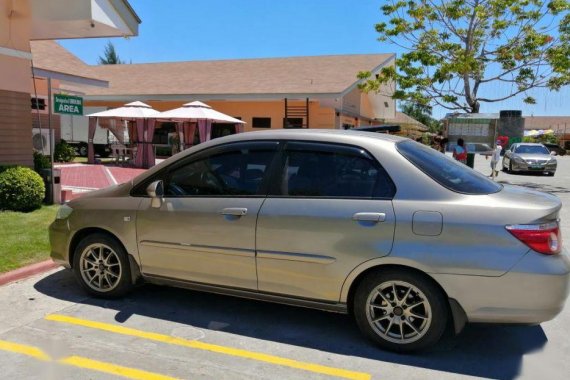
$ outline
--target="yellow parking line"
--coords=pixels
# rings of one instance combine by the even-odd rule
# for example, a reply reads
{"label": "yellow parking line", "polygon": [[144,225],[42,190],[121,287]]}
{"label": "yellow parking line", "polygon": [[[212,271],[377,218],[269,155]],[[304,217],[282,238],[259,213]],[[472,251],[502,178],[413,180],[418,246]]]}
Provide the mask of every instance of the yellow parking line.
{"label": "yellow parking line", "polygon": [[370,375],[366,373],[352,371],[284,358],[272,355],[248,351],[243,349],[238,349],[191,340],[188,340],[167,335],[159,334],[111,324],[61,315],[53,314],[45,317],[46,320],[76,325],[105,331],[118,334],[136,337],[149,340],[175,345],[240,357],[308,371],[316,373],[357,380],[366,380],[370,379]]}
{"label": "yellow parking line", "polygon": [[[78,356],[70,356],[56,361],[60,364],[107,373],[131,379],[142,380],[176,380],[175,378],[154,373],[136,369],[90,359]],[[0,340],[0,350],[26,355],[42,361],[54,361],[51,357],[37,347]]]}
{"label": "yellow parking line", "polygon": [[172,380],[175,378],[154,373],[108,363],[77,356],[72,356],[59,360],[59,363],[86,369],[90,369],[95,371],[107,373],[132,379],[147,380]]}
{"label": "yellow parking line", "polygon": [[49,361],[52,359],[40,349],[36,347],[21,344],[0,340],[0,350],[21,354],[32,357],[39,360],[45,361]]}

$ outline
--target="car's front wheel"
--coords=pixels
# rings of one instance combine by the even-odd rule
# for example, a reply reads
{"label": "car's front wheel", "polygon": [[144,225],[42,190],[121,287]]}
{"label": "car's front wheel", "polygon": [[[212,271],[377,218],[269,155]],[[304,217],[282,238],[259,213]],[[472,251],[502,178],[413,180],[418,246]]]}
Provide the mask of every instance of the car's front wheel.
{"label": "car's front wheel", "polygon": [[445,296],[440,289],[424,276],[408,271],[393,269],[389,269],[376,272],[369,275],[360,283],[355,295],[353,312],[358,325],[362,332],[385,349],[400,352],[407,352],[421,350],[437,343],[446,329],[448,318],[448,307]]}
{"label": "car's front wheel", "polygon": [[85,290],[89,293],[98,297],[111,298],[122,296],[130,290],[132,286],[129,263],[127,254],[123,246],[110,236],[99,233],[94,233],[82,239],[75,250],[73,265],[74,272],[77,279]]}

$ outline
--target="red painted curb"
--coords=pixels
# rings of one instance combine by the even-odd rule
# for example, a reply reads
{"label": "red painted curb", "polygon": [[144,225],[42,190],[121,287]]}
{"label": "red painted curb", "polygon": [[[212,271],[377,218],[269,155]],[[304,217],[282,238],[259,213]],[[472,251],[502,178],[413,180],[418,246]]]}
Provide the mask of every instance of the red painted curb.
{"label": "red painted curb", "polygon": [[11,271],[5,273],[0,275],[0,286],[30,277],[34,275],[42,273],[50,270],[57,267],[58,265],[50,259],[48,260],[33,264]]}

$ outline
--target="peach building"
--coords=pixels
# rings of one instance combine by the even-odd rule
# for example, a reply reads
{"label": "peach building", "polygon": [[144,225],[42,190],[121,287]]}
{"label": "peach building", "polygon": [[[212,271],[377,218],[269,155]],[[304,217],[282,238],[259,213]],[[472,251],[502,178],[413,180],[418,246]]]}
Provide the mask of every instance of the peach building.
{"label": "peach building", "polygon": [[[109,81],[108,87],[69,84],[62,84],[60,90],[82,95],[87,111],[118,107],[133,101],[142,101],[160,111],[176,108],[190,101],[199,100],[224,113],[246,121],[245,132],[270,128],[348,128],[380,123],[396,119],[395,101],[391,97],[394,90],[393,86],[386,86],[378,93],[364,93],[359,90],[357,75],[359,71],[369,71],[374,74],[384,67],[394,64],[395,54],[369,54],[364,55],[348,55],[229,60],[176,62],[89,66],[81,62],[73,64],[89,75]],[[56,42],[33,42],[31,51],[47,66],[56,65],[61,56],[70,57],[70,53]],[[164,144],[173,126],[159,124],[156,133],[155,144]],[[213,137],[223,134],[224,125],[214,125],[212,132]],[[71,60],[80,61],[75,56]]]}

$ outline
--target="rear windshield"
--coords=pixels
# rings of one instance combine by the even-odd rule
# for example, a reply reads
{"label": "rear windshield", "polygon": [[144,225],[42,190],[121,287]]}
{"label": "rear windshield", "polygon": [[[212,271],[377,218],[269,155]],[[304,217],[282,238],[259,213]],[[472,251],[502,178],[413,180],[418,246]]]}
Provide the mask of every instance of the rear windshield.
{"label": "rear windshield", "polygon": [[483,175],[450,157],[424,145],[411,140],[406,140],[396,144],[397,150],[407,159],[422,171],[434,180],[443,186],[453,191],[466,194],[474,194],[474,195],[495,193],[502,189],[502,185],[495,183]]}

